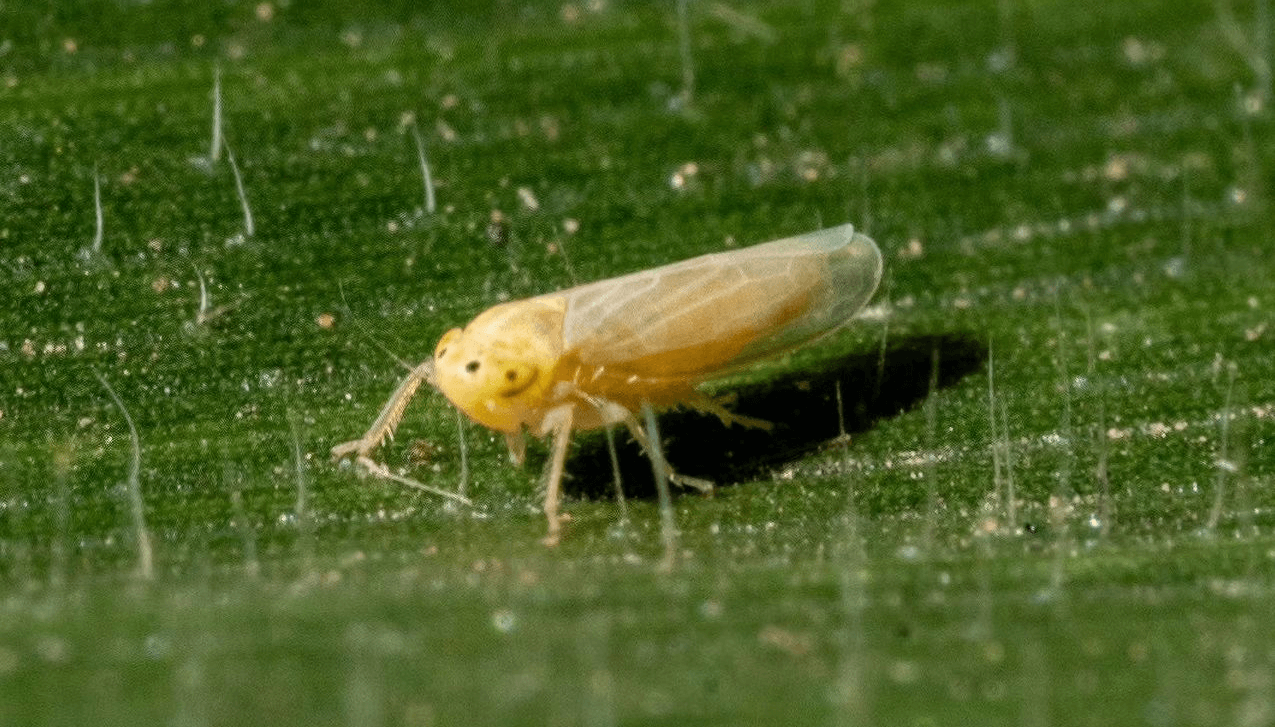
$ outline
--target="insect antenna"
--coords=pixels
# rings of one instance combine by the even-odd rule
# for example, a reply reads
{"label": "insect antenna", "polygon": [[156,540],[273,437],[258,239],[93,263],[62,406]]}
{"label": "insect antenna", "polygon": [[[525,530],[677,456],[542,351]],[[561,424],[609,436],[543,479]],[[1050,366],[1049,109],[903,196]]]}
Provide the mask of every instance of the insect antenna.
{"label": "insect antenna", "polygon": [[[346,315],[354,324],[357,332],[368,342],[394,360],[404,368],[410,371],[416,368],[411,363],[399,356],[372,335],[358,318],[354,315],[345,293],[342,281],[338,280],[338,289]],[[433,385],[432,376],[428,382]]]}
{"label": "insect antenna", "polygon": [[579,285],[580,281],[572,264],[567,252],[565,237],[555,241],[556,251],[561,255],[567,272],[570,277],[572,285]]}

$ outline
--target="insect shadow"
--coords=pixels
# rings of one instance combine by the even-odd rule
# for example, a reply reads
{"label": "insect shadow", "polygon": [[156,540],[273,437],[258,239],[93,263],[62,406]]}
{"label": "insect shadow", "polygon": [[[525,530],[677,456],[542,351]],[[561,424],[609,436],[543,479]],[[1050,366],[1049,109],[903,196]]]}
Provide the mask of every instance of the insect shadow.
{"label": "insect shadow", "polygon": [[[660,416],[661,435],[666,458],[682,474],[707,479],[719,486],[755,479],[828,443],[844,432],[851,435],[870,429],[876,421],[898,415],[920,404],[930,391],[933,362],[938,357],[937,387],[944,388],[981,369],[987,357],[986,345],[967,333],[908,336],[892,340],[883,351],[877,349],[826,360],[761,381],[718,392],[734,399],[727,407],[739,414],[772,422],[770,431],[738,426],[726,427],[714,416],[686,410],[667,411]],[[565,490],[574,496],[600,499],[614,497],[612,462],[603,433],[595,432],[581,437],[566,468],[571,476]],[[619,427],[614,433],[625,496],[648,497],[655,495],[651,464],[634,441]],[[839,417],[836,390],[840,384],[843,424]]]}

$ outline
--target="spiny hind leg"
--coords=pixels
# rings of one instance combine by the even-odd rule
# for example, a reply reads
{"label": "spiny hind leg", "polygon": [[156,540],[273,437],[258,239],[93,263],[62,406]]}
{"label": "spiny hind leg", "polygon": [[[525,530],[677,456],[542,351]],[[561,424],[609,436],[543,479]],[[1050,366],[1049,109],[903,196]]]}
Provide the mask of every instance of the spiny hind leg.
{"label": "spiny hind leg", "polygon": [[633,437],[639,444],[648,458],[654,460],[658,458],[671,481],[681,487],[692,488],[704,493],[711,493],[714,487],[713,481],[682,475],[676,472],[664,456],[660,442],[653,442],[633,412],[618,403],[590,395],[576,389],[573,393],[595,409],[602,421],[609,423],[618,423],[623,422]]}
{"label": "spiny hind leg", "polygon": [[730,395],[715,398],[696,392],[696,395],[687,402],[688,407],[716,416],[726,427],[737,425],[769,431],[773,428],[773,424],[768,421],[734,413],[724,406],[734,401],[734,396]]}
{"label": "spiny hind leg", "polygon": [[661,443],[651,438],[633,413],[624,410],[623,420],[630,433],[639,444],[648,457],[662,463],[664,470],[669,475],[669,480],[683,488],[692,488],[704,493],[712,493],[714,486],[713,482],[709,480],[682,475],[676,472],[664,456]]}
{"label": "spiny hind leg", "polygon": [[395,430],[402,417],[406,407],[422,383],[434,383],[434,369],[432,360],[426,360],[414,368],[402,381],[386,403],[368,430],[361,438],[336,445],[331,450],[331,456],[334,462],[348,457],[371,470],[382,469],[371,458],[371,452],[387,438],[392,438]]}

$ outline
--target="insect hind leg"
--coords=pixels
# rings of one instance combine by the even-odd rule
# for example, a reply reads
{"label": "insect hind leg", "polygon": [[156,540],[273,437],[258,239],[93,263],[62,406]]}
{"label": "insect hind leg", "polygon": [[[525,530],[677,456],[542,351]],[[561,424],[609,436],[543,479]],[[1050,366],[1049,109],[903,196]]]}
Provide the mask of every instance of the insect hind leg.
{"label": "insect hind leg", "polygon": [[[710,480],[682,475],[676,472],[664,456],[659,441],[652,441],[634,413],[619,403],[593,396],[577,389],[573,393],[595,410],[599,419],[606,424],[623,423],[648,457],[662,463],[670,481],[681,487],[695,489],[703,493],[711,493],[715,484]],[[729,412],[719,406],[717,408],[729,416]],[[702,397],[706,400],[713,404],[707,397]],[[768,427],[768,423],[761,422]]]}
{"label": "insect hind leg", "polygon": [[709,480],[687,476],[677,473],[664,456],[661,444],[647,435],[646,431],[633,413],[626,411],[623,420],[630,433],[639,444],[648,457],[661,463],[671,482],[683,488],[692,488],[706,494],[711,493],[714,488],[714,483]]}
{"label": "insect hind leg", "polygon": [[769,421],[737,414],[729,410],[725,405],[734,401],[734,395],[715,398],[698,393],[687,402],[687,406],[699,411],[716,416],[724,426],[729,427],[735,425],[769,431],[773,429],[773,424]]}

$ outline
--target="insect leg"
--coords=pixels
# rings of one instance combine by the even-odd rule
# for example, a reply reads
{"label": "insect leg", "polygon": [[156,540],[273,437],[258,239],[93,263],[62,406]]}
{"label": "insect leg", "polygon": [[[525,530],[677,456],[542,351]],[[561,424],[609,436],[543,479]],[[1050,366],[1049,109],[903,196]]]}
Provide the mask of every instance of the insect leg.
{"label": "insect leg", "polygon": [[550,415],[553,419],[553,444],[543,508],[548,524],[548,531],[542,542],[547,546],[554,546],[559,542],[561,526],[559,511],[561,495],[561,482],[564,474],[566,457],[570,442],[573,425],[574,408],[570,405],[559,408]]}
{"label": "insect leg", "polygon": [[[653,442],[633,413],[619,404],[577,390],[572,392],[601,413],[603,420],[610,422],[623,422],[631,434],[651,460],[661,460],[671,482],[685,488],[693,488],[705,493],[710,493],[713,489],[713,483],[709,480],[681,475],[676,472],[664,457],[658,441]],[[768,427],[769,423],[758,420],[750,420],[744,423],[758,422]],[[716,408],[730,415],[723,407]]]}
{"label": "insect leg", "polygon": [[433,373],[434,369],[432,360],[426,360],[413,369],[401,383],[384,406],[376,419],[366,433],[359,439],[339,444],[332,448],[331,455],[334,461],[353,456],[356,462],[362,463],[366,459],[370,459],[370,453],[388,437],[392,438],[394,432],[403,415],[405,409],[422,382],[432,383],[434,379]]}
{"label": "insect leg", "polygon": [[677,474],[664,456],[659,442],[652,440],[634,415],[626,411],[623,421],[633,437],[652,461],[659,460],[668,474],[669,480],[678,485],[685,488],[693,488],[704,493],[711,493],[714,486],[711,481]]}
{"label": "insect leg", "polygon": [[525,433],[522,429],[515,433],[506,433],[505,437],[511,463],[517,466],[521,466],[525,463],[526,445]]}
{"label": "insect leg", "polygon": [[614,439],[613,428],[609,423],[604,429],[605,437],[611,461],[613,478],[617,501],[619,506],[621,525],[627,525],[629,520],[626,500],[623,490],[623,486],[618,457]]}
{"label": "insect leg", "polygon": [[[667,461],[661,456],[652,460],[652,467],[655,478],[660,502],[661,518],[661,527],[665,549],[665,556],[661,567],[666,570],[671,569],[675,562],[677,546],[677,529],[668,488],[669,471]],[[658,444],[659,438],[657,420],[653,407],[648,403],[643,402],[642,408],[650,440]]]}
{"label": "insect leg", "polygon": [[407,405],[422,382],[433,383],[433,360],[428,360],[418,365],[399,385],[367,432],[359,439],[336,445],[331,449],[331,457],[335,461],[348,457],[371,474],[468,505],[472,503],[463,494],[453,493],[421,483],[413,479],[393,473],[384,465],[371,458],[371,451],[381,444],[386,437],[391,437],[402,416]]}
{"label": "insect leg", "polygon": [[695,397],[689,400],[686,405],[697,410],[716,416],[724,426],[729,427],[737,424],[744,427],[761,429],[769,432],[774,427],[771,422],[764,420],[737,414],[726,408],[725,404],[730,403],[734,397],[730,396],[715,399],[697,392]]}

